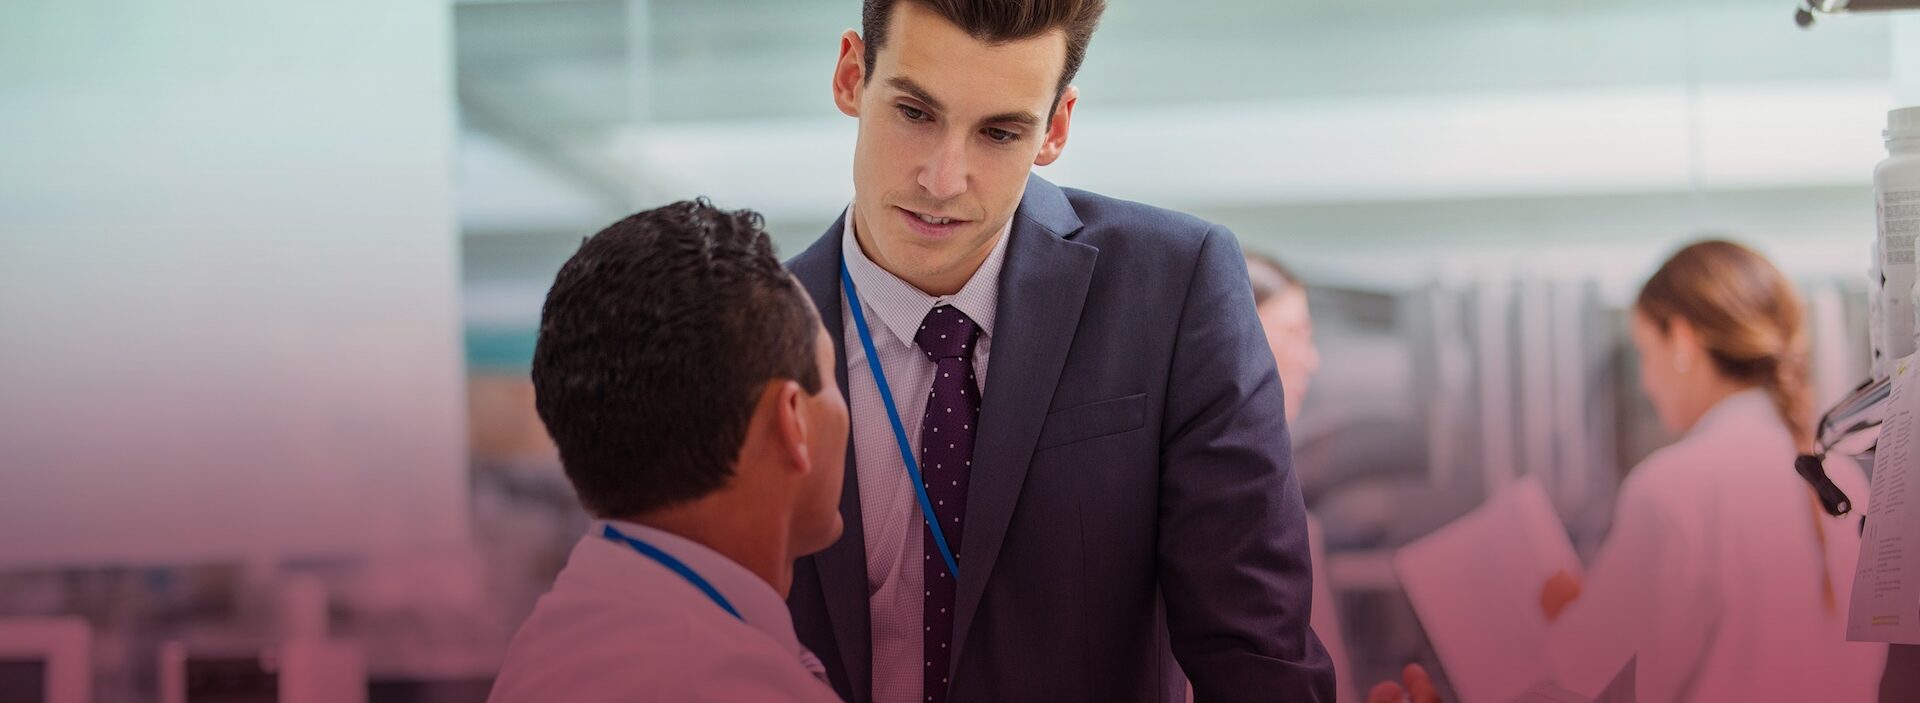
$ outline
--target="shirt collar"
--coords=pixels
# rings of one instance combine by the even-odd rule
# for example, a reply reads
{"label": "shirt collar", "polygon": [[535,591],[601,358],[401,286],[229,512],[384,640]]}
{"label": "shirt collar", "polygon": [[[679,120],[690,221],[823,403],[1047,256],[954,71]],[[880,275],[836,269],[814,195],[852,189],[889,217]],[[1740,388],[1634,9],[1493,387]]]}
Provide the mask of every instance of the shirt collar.
{"label": "shirt collar", "polygon": [[[666,531],[625,521],[609,520],[611,524],[622,533],[646,542],[677,559],[712,585],[739,613],[746,624],[768,635],[784,648],[798,655],[804,651],[798,640],[787,605],[772,586],[749,570],[708,547]],[[619,547],[638,560],[653,561],[629,550],[624,544]],[[683,581],[680,576],[658,565],[675,582]],[[590,539],[602,539],[596,526]],[[724,617],[729,617],[714,604],[714,609]]]}
{"label": "shirt collar", "polygon": [[1780,421],[1771,401],[1765,390],[1755,387],[1734,392],[1719,401],[1703,415],[1686,434],[1690,436],[1705,432],[1726,423],[1743,429],[1759,426],[1779,425]]}
{"label": "shirt collar", "polygon": [[976,322],[983,336],[991,337],[995,318],[999,280],[1008,245],[1012,219],[1004,226],[987,258],[960,291],[950,296],[932,296],[918,289],[872,262],[860,248],[855,232],[855,218],[850,204],[844,218],[842,248],[849,272],[860,294],[861,300],[906,347],[916,347],[914,339],[926,316],[938,305],[951,305]]}

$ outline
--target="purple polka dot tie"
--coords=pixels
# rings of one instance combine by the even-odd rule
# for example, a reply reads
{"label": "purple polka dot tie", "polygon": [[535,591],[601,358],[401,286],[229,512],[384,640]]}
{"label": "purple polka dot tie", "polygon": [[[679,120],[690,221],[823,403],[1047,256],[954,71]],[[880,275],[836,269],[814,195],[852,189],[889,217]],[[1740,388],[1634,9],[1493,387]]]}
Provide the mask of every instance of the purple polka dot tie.
{"label": "purple polka dot tie", "polygon": [[[937,366],[921,427],[921,469],[927,494],[956,564],[961,564],[961,539],[974,436],[980,410],[980,396],[971,358],[980,328],[956,308],[944,304],[931,310],[915,337],[915,343]],[[922,687],[928,703],[945,703],[949,687],[950,646],[953,634],[956,579],[948,570],[930,529],[923,525],[925,598],[923,604],[925,673]]]}

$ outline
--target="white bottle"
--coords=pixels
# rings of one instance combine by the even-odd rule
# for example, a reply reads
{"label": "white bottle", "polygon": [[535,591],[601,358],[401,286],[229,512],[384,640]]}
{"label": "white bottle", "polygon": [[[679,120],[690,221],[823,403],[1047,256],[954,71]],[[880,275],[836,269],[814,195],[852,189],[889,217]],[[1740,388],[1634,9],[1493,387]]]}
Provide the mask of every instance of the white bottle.
{"label": "white bottle", "polygon": [[[1882,289],[1879,342],[1887,347],[1874,357],[1880,360],[1899,359],[1915,352],[1916,313],[1920,308],[1916,305],[1914,285],[1916,280],[1915,241],[1920,232],[1920,106],[1891,110],[1888,117],[1889,126],[1884,135],[1890,155],[1876,167],[1874,180],[1877,224],[1877,248],[1880,266],[1885,283]],[[1875,368],[1877,376],[1889,371]]]}

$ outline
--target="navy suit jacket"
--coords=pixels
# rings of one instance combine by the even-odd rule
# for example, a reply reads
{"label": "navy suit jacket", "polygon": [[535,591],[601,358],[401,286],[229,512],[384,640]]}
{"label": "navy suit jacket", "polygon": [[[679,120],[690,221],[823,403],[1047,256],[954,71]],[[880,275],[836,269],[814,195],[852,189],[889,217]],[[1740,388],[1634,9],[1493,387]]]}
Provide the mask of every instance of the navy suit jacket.
{"label": "navy suit jacket", "polygon": [[[967,566],[959,576],[950,690],[952,701],[1185,701],[1184,681],[1191,678],[1198,701],[1333,701],[1331,660],[1309,628],[1311,582],[1305,512],[1291,460],[1280,382],[1255,311],[1241,250],[1229,231],[1191,216],[1056,186],[1032,175],[1012,225],[999,291],[996,327],[967,497]],[[847,530],[837,544],[797,562],[789,600],[800,639],[821,658],[838,693],[852,703],[872,700],[869,592],[855,458],[850,445],[841,507]],[[847,388],[839,266],[843,220],[788,264],[815,302],[835,343],[838,383]]]}

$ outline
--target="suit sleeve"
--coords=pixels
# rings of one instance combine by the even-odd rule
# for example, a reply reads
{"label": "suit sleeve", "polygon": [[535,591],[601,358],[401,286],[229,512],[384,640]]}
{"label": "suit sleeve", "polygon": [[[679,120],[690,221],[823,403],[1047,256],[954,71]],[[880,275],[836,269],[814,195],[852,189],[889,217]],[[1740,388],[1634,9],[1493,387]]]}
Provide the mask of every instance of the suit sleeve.
{"label": "suit sleeve", "polygon": [[1230,232],[1215,226],[1204,236],[1183,305],[1168,388],[1161,460],[1158,567],[1173,651],[1193,685],[1196,701],[1334,701],[1334,674],[1328,654],[1309,627],[1312,579],[1305,509],[1293,470],[1280,379],[1256,314],[1242,252]]}

